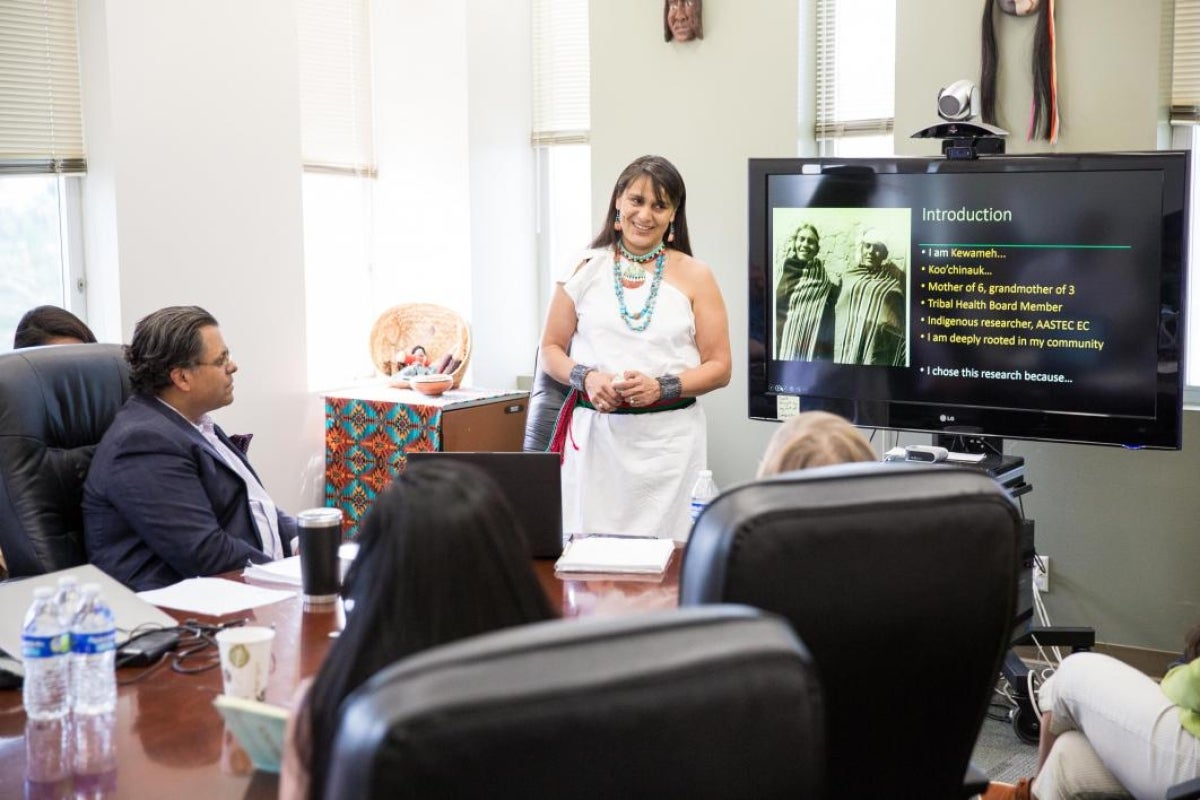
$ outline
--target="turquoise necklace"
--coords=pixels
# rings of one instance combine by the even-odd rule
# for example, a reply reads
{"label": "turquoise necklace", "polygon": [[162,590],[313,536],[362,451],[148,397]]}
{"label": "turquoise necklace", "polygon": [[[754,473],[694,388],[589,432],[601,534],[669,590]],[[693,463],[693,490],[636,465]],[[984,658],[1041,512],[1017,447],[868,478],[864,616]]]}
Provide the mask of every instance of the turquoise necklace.
{"label": "turquoise necklace", "polygon": [[[626,304],[624,288],[622,282],[622,270],[621,266],[622,254],[629,255],[621,242],[618,242],[619,250],[614,251],[613,266],[613,283],[621,316],[627,327],[634,332],[642,332],[647,328],[651,320],[666,264],[665,246],[661,242],[656,249],[642,256],[628,256],[640,263],[644,263],[654,257],[655,265],[653,278],[651,282],[649,295],[642,309],[630,315]],[[646,272],[642,269],[643,277]]]}
{"label": "turquoise necklace", "polygon": [[621,271],[622,277],[631,282],[636,282],[645,280],[647,272],[641,265],[660,256],[665,249],[665,242],[661,241],[657,247],[642,255],[634,255],[625,248],[623,240],[619,240],[618,245],[620,252],[619,260],[623,260],[625,263]]}

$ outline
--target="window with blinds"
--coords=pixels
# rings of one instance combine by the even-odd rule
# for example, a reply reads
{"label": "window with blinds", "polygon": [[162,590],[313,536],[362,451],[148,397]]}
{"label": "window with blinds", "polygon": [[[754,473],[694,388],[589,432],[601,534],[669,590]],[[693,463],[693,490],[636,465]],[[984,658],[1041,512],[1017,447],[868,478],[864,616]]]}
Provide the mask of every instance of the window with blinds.
{"label": "window with blinds", "polygon": [[890,154],[892,150],[891,136],[894,122],[895,44],[895,0],[816,0],[816,121],[814,135],[822,153],[828,155],[855,155],[869,152]]}
{"label": "window with blinds", "polygon": [[1174,29],[1171,98],[1171,121],[1178,123],[1200,123],[1200,0],[1175,0],[1174,11]]}
{"label": "window with blinds", "polygon": [[588,0],[533,0],[532,16],[533,108],[532,141],[535,146],[551,144],[583,144],[589,142],[590,120],[590,61],[588,35]]}
{"label": "window with blinds", "polygon": [[[1195,233],[1200,227],[1200,196],[1194,175],[1197,152],[1200,148],[1200,48],[1200,0],[1174,0],[1173,41],[1171,64],[1170,121],[1175,125],[1170,138],[1173,146],[1192,151],[1192,176],[1190,186],[1190,203],[1188,224],[1190,248],[1195,248]],[[1200,347],[1200,323],[1196,312],[1200,307],[1200,282],[1193,278],[1188,281],[1187,314],[1187,352],[1196,353]],[[1200,402],[1200,359],[1187,358],[1185,368],[1185,404],[1194,405]],[[1193,259],[1188,257],[1188,270],[1190,276]]]}
{"label": "window with blinds", "polygon": [[86,168],[84,147],[78,58],[76,0],[5,0],[0,5],[0,174],[25,173],[80,173]]}
{"label": "window with blinds", "polygon": [[299,15],[299,53],[302,153],[305,171],[360,175],[374,177],[376,173],[374,150],[369,12],[366,0],[302,0]]}
{"label": "window with blinds", "polygon": [[588,0],[532,0],[532,89],[533,101],[531,142],[535,152],[536,230],[539,296],[548,303],[555,285],[555,279],[590,240],[590,70]]}

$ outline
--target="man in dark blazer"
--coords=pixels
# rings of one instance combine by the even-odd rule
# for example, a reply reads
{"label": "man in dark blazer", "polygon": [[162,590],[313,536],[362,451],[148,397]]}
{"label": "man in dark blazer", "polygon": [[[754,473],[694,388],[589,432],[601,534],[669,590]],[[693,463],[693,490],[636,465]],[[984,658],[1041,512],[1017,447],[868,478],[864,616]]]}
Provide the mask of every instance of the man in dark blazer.
{"label": "man in dark blazer", "polygon": [[242,452],[207,415],[233,401],[233,375],[237,370],[214,317],[197,306],[162,308],[138,322],[126,353],[134,392],[101,439],[85,481],[83,504],[86,550],[90,562],[136,591],[165,586],[189,577],[211,575],[290,555],[290,543],[296,534],[295,519],[276,508]]}

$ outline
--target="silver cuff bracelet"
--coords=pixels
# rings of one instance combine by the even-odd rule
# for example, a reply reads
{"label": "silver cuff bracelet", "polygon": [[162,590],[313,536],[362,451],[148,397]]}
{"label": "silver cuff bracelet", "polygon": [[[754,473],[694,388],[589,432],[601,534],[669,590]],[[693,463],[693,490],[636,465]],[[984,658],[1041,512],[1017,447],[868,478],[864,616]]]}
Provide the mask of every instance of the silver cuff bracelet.
{"label": "silver cuff bracelet", "polygon": [[581,364],[576,364],[571,370],[569,378],[569,382],[572,387],[578,391],[586,394],[585,381],[587,374],[596,368]]}
{"label": "silver cuff bracelet", "polygon": [[661,394],[660,401],[668,401],[680,398],[682,393],[682,388],[680,378],[675,375],[665,375],[657,378]]}

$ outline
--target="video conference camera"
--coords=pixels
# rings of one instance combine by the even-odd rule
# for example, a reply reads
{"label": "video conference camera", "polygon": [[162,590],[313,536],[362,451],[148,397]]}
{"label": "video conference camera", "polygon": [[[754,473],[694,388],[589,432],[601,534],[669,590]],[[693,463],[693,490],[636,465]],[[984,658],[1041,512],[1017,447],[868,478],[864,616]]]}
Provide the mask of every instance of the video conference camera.
{"label": "video conference camera", "polygon": [[938,115],[943,119],[949,121],[965,121],[977,116],[981,107],[979,88],[972,82],[966,79],[961,79],[938,91],[937,106]]}
{"label": "video conference camera", "polygon": [[942,154],[951,159],[973,159],[982,155],[1001,154],[1005,153],[1005,137],[1009,132],[976,120],[980,111],[980,95],[978,87],[970,80],[960,79],[941,89],[937,97],[937,114],[944,121],[926,127],[913,134],[910,138],[937,138],[942,140]]}

